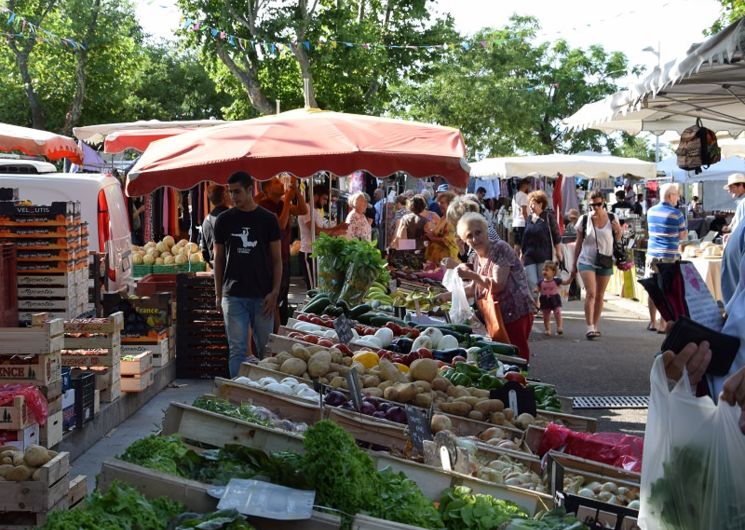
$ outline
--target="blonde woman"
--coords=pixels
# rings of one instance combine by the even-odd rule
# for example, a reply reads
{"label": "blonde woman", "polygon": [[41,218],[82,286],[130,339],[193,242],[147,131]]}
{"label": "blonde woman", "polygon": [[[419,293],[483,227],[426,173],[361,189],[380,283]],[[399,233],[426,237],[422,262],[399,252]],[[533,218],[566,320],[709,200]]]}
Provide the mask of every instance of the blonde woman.
{"label": "blonde woman", "polygon": [[[438,266],[443,259],[448,257],[452,258],[456,258],[458,254],[458,248],[455,239],[455,225],[451,226],[448,222],[446,215],[443,215],[426,234],[427,238],[430,242],[425,251],[425,258],[427,262],[432,262]],[[455,193],[448,191],[444,191],[437,195],[436,201],[442,212],[447,212],[449,205],[455,197]]]}
{"label": "blonde woman", "polygon": [[346,218],[347,228],[346,237],[350,239],[356,238],[371,242],[371,228],[372,220],[366,217],[365,213],[368,203],[364,193],[359,192],[352,195],[348,198],[348,203],[350,210]]}

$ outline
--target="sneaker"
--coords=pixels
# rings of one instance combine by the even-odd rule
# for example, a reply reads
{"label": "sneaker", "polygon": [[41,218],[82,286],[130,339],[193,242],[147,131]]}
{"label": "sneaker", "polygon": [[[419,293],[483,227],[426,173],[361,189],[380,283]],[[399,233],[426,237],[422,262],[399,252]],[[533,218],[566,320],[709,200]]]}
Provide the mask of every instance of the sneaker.
{"label": "sneaker", "polygon": [[252,355],[250,356],[248,356],[244,362],[251,364],[257,365],[260,361],[261,360],[257,357]]}

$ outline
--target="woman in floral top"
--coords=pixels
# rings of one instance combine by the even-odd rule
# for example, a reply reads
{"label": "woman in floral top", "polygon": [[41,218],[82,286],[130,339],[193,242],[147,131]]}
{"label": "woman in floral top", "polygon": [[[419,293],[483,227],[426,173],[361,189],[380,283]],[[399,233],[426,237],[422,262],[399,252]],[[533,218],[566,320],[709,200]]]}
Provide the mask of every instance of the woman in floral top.
{"label": "woman in floral top", "polygon": [[[501,240],[495,241],[489,239],[487,220],[479,213],[467,213],[458,221],[457,228],[458,236],[475,251],[468,263],[457,265],[460,278],[473,282],[466,286],[466,294],[480,300],[490,291],[499,305],[504,324],[511,343],[517,347],[522,357],[529,361],[530,353],[528,339],[532,326],[535,308],[533,299],[529,288],[525,271],[516,254],[509,244]],[[449,292],[440,296],[448,299]]]}
{"label": "woman in floral top", "polygon": [[351,209],[347,216],[346,221],[348,225],[346,236],[349,239],[358,238],[367,241],[371,241],[371,224],[372,220],[368,219],[365,215],[368,203],[364,193],[359,192],[349,196],[348,203]]}

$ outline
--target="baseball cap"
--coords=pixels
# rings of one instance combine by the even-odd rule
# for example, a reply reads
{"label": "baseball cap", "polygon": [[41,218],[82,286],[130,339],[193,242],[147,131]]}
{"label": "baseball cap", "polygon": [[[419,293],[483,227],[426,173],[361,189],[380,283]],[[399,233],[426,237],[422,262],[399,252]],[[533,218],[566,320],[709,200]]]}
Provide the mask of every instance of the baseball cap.
{"label": "baseball cap", "polygon": [[729,175],[727,180],[727,184],[723,187],[726,191],[730,185],[736,184],[740,183],[745,184],[745,174],[741,173],[734,173]]}
{"label": "baseball cap", "polygon": [[436,191],[438,192],[436,193],[444,192],[448,191],[449,188],[447,183],[438,186]]}

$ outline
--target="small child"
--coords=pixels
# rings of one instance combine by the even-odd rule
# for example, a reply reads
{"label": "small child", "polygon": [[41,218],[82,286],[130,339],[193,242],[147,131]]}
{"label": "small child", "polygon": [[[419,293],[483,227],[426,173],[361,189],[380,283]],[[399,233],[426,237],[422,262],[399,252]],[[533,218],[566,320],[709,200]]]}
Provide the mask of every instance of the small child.
{"label": "small child", "polygon": [[558,286],[570,284],[569,280],[564,281],[557,277],[558,271],[558,265],[552,261],[546,261],[543,266],[543,279],[538,282],[539,300],[539,304],[543,315],[544,327],[544,335],[551,335],[551,312],[555,316],[558,335],[563,335],[563,331],[561,309],[562,304]]}

